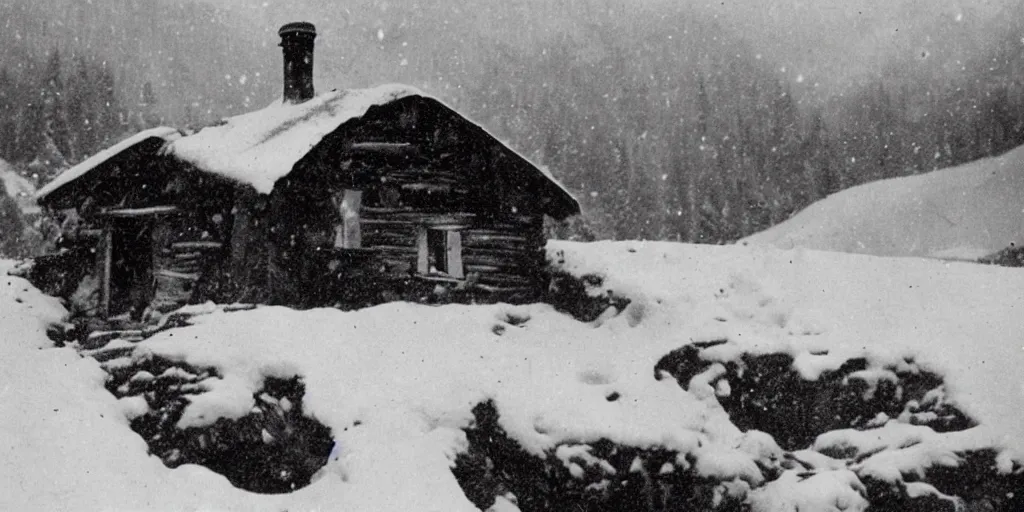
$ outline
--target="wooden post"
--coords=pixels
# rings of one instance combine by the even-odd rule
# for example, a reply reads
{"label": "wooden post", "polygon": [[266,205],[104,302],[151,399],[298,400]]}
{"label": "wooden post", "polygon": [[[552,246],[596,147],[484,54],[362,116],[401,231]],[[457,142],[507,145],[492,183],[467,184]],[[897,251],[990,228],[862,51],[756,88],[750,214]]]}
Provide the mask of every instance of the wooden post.
{"label": "wooden post", "polygon": [[341,196],[340,201],[336,199],[336,203],[342,222],[341,226],[335,226],[335,247],[341,249],[353,249],[362,247],[360,224],[360,213],[362,198],[362,191],[354,190],[345,190]]}
{"label": "wooden post", "polygon": [[447,251],[446,258],[446,271],[451,277],[461,279],[465,277],[462,259],[462,240],[460,231],[451,230],[446,232],[447,241],[446,246]]}
{"label": "wooden post", "polygon": [[108,226],[103,229],[99,250],[100,265],[99,288],[99,314],[101,318],[106,319],[110,317],[111,289],[112,267],[112,242],[113,232],[112,227]]}
{"label": "wooden post", "polygon": [[421,274],[425,274],[429,272],[429,259],[428,236],[427,230],[424,226],[417,229],[417,272]]}

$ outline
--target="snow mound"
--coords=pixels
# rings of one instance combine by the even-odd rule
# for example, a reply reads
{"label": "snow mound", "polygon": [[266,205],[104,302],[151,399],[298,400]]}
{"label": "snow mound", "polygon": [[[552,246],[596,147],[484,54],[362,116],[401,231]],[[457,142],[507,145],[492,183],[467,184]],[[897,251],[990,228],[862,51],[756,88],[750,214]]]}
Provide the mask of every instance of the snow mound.
{"label": "snow mound", "polygon": [[755,245],[770,245],[785,249],[795,247],[886,256],[910,256],[973,260],[993,254],[1007,247],[1024,243],[1024,146],[999,156],[978,160],[964,165],[913,176],[876,181],[841,191],[811,205],[788,220],[740,241]]}
{"label": "snow mound", "polygon": [[[159,357],[217,369],[226,386],[211,391],[207,400],[195,400],[183,411],[191,426],[244,415],[264,378],[301,376],[307,389],[304,401],[307,412],[331,428],[340,449],[337,460],[330,461],[322,479],[309,487],[348,483],[346,495],[370,497],[382,486],[391,489],[386,509],[420,509],[426,496],[437,497],[438,509],[472,509],[449,470],[457,454],[466,450],[463,429],[471,425],[473,406],[492,399],[501,411],[500,425],[528,452],[540,457],[561,444],[605,440],[636,446],[661,446],[684,453],[693,453],[699,446],[722,444],[720,451],[727,451],[742,435],[728,423],[721,410],[714,410],[679,387],[673,379],[656,379],[651,370],[662,349],[638,345],[625,359],[621,354],[623,340],[607,331],[580,337],[581,323],[546,306],[424,306],[398,302],[351,313],[327,309],[300,312],[278,307],[265,307],[246,313],[214,314],[204,317],[193,327],[163,333],[140,344],[135,358]],[[762,478],[748,459],[724,458],[712,470],[752,479]],[[624,398],[614,401],[607,398],[614,391]],[[403,471],[396,473],[396,460],[402,461]]]}
{"label": "snow mound", "polygon": [[173,510],[192,509],[233,488],[212,472],[195,467],[174,473],[166,469],[158,458],[147,456],[145,443],[129,427],[121,405],[103,387],[106,375],[95,360],[80,357],[73,348],[53,348],[46,336],[47,326],[62,319],[66,312],[55,299],[44,296],[24,280],[6,275],[13,262],[0,260],[0,343],[4,354],[0,362],[0,452],[4,455],[0,468],[0,510]]}
{"label": "snow mound", "polygon": [[39,213],[40,209],[36,204],[34,198],[36,190],[33,184],[27,179],[18,174],[11,165],[0,158],[0,183],[3,187],[2,192],[14,199],[18,205],[23,214],[32,214]]}
{"label": "snow mound", "polygon": [[864,357],[876,366],[900,367],[909,358],[925,370],[944,376],[949,399],[981,423],[977,434],[989,437],[1019,461],[1024,453],[1024,427],[1010,411],[1024,406],[1024,382],[1018,369],[1024,362],[1024,347],[1018,334],[1024,330],[1024,275],[1017,270],[964,263],[840,254],[797,249],[786,251],[757,247],[688,245],[663,242],[603,242],[588,244],[553,242],[548,248],[556,252],[560,267],[576,275],[591,274],[602,276],[602,285],[594,293],[615,293],[645,304],[646,318],[638,327],[649,338],[675,339],[678,347],[692,341],[727,339],[735,343],[721,346],[723,362],[736,358],[737,352],[789,354],[806,378],[814,379],[824,371],[836,369],[851,358]]}
{"label": "snow mound", "polygon": [[[335,444],[328,461],[308,486],[288,494],[259,495],[235,489],[221,476],[195,465],[167,469],[127,425],[148,408],[138,400],[119,402],[105,389],[99,364],[66,348],[46,348],[45,327],[64,312],[16,277],[0,293],[0,323],[9,357],[0,360],[7,413],[0,416],[0,448],[8,457],[0,473],[0,509],[74,509],[351,510],[526,510],[643,495],[654,504],[660,490],[672,489],[677,507],[744,504],[754,510],[863,509],[879,495],[952,502],[957,472],[969,469],[1002,481],[989,490],[1006,504],[1024,459],[1024,428],[1017,414],[1023,407],[1024,275],[1012,269],[948,262],[755,247],[628,242],[550,243],[548,249],[554,271],[587,284],[580,292],[607,299],[608,310],[585,323],[548,305],[427,306],[397,302],[351,312],[266,307],[231,313],[210,309],[190,326],[168,330],[140,343],[128,357],[103,363],[109,368],[154,358],[211,370],[201,393],[184,405],[180,427],[199,428],[246,414],[268,379],[302,379],[304,412],[331,429]],[[803,404],[790,401],[791,382],[840,387],[852,399],[890,407],[829,431],[786,436],[806,414],[829,409],[830,395],[803,397]],[[736,413],[768,408],[781,416],[760,426]],[[940,417],[952,408],[967,415],[949,424]],[[138,373],[128,381],[156,380],[158,373]],[[556,480],[565,492],[551,497]]]}

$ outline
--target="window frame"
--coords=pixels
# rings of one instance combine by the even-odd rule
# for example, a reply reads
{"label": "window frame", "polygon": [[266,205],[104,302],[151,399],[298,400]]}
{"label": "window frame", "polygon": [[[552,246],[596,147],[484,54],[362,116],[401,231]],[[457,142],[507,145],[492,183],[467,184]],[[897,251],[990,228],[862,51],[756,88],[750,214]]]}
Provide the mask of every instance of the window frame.
{"label": "window frame", "polygon": [[[465,270],[462,255],[462,234],[460,230],[437,228],[426,226],[420,226],[417,232],[417,274],[427,276],[442,275],[459,280],[465,279]],[[438,254],[444,254],[444,261],[438,261]],[[443,233],[443,236],[431,236],[431,233]],[[433,258],[434,266],[430,265]]]}
{"label": "window frame", "polygon": [[361,225],[360,211],[362,206],[363,191],[355,189],[346,189],[332,195],[332,201],[342,221],[334,226],[335,234],[333,244],[334,249],[341,250],[362,248]]}

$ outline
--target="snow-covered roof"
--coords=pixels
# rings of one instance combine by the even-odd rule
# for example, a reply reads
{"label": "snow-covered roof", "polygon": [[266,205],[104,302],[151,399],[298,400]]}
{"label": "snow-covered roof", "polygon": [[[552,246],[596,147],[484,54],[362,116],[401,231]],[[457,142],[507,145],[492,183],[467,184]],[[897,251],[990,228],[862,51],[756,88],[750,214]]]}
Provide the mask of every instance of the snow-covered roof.
{"label": "snow-covered roof", "polygon": [[372,107],[413,95],[423,96],[422,92],[410,86],[392,84],[369,89],[332,91],[318,96],[300,104],[288,104],[279,100],[264,109],[229,118],[221,124],[204,128],[197,133],[178,140],[168,146],[167,152],[205,171],[221,175],[240,183],[252,185],[259,193],[269,194],[273,189],[275,182],[289,173],[295,164],[325,137],[347,121],[361,117]]}
{"label": "snow-covered roof", "polygon": [[[193,165],[199,170],[222,176],[239,183],[250,185],[260,193],[269,194],[277,181],[291,172],[296,163],[330,134],[347,122],[362,117],[372,107],[386,104],[406,97],[417,96],[434,102],[454,112],[449,106],[412,86],[397,84],[389,84],[367,89],[336,90],[318,96],[300,104],[291,104],[278,100],[264,109],[229,118],[218,124],[204,128],[194,134],[182,137],[175,128],[162,127],[145,130],[95,155],[66,171],[36,193],[36,200],[42,200],[50,194],[87,174],[111,158],[151,138],[159,138],[169,143],[163,149],[164,153]],[[486,134],[510,154],[521,160],[553,186],[559,196],[558,218],[579,212],[579,207],[572,195],[549,172],[517,153],[485,130],[482,126],[456,114],[468,124]]]}
{"label": "snow-covered roof", "polygon": [[43,187],[35,194],[38,202],[57,190],[86,175],[102,164],[121,153],[151,138],[158,138],[167,141],[172,141],[180,137],[178,130],[168,127],[157,127],[142,131],[110,147],[99,152],[80,163],[68,169]]}
{"label": "snow-covered roof", "polygon": [[887,256],[907,256],[973,260],[1024,242],[1024,145],[1002,155],[924,174],[876,181],[841,191],[813,204],[788,220],[744,240],[751,244],[766,244],[784,248],[796,247]]}
{"label": "snow-covered roof", "polygon": [[[366,89],[335,90],[318,96],[300,104],[289,104],[279,100],[264,109],[226,119],[223,123],[205,128],[194,134],[175,141],[167,147],[167,153],[192,164],[201,170],[223,176],[237,182],[250,185],[260,193],[269,194],[277,181],[291,172],[295,164],[327,136],[348,121],[362,117],[370,108],[411,96],[417,96],[434,101],[455,112],[442,102],[411,86],[399,84],[388,84]],[[550,173],[517,154],[570,199],[572,196]],[[480,125],[466,119],[468,123],[487,133]],[[495,142],[514,152],[491,135]]]}

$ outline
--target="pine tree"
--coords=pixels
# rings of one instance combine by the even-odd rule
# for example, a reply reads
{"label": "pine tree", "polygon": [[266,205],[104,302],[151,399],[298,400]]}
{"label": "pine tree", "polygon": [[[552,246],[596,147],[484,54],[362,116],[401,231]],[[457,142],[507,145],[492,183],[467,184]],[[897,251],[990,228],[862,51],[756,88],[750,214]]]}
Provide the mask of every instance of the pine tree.
{"label": "pine tree", "polygon": [[21,121],[17,127],[15,161],[30,162],[38,156],[47,145],[46,122],[44,108],[38,97],[23,107]]}
{"label": "pine tree", "polygon": [[0,159],[9,160],[14,160],[16,155],[17,119],[17,110],[15,102],[16,88],[16,83],[6,67],[0,69]]}
{"label": "pine tree", "polygon": [[44,162],[50,166],[60,166],[65,164],[65,159],[72,155],[71,136],[66,106],[66,93],[62,73],[61,58],[59,48],[55,48],[49,57],[43,78],[42,86],[40,91],[46,135],[60,154],[52,156],[60,160],[53,162]]}
{"label": "pine tree", "polygon": [[97,151],[97,135],[94,122],[95,118],[95,84],[87,62],[83,56],[76,57],[75,72],[69,87],[67,110],[69,124],[72,134],[73,148],[71,157],[74,162]]}
{"label": "pine tree", "polygon": [[809,131],[802,141],[802,147],[800,152],[804,160],[805,180],[808,188],[807,195],[800,206],[802,207],[812,202],[836,192],[842,188],[841,177],[838,173],[837,164],[833,161],[835,157],[832,151],[830,136],[820,113],[815,113],[812,117]]}
{"label": "pine tree", "polygon": [[98,70],[96,81],[97,86],[96,119],[95,124],[100,147],[107,146],[119,141],[130,129],[127,125],[127,119],[116,89],[116,81],[113,71],[105,64]]}
{"label": "pine tree", "polygon": [[139,115],[141,123],[143,129],[156,127],[163,124],[163,120],[157,110],[158,106],[158,101],[151,82],[147,80],[143,86],[141,93],[139,105]]}

